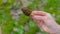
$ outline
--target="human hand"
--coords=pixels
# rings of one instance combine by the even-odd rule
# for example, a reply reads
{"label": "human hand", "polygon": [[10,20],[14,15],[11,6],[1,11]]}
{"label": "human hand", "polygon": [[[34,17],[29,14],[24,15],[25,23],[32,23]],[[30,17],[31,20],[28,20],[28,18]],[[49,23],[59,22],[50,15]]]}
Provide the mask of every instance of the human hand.
{"label": "human hand", "polygon": [[31,14],[31,18],[40,26],[43,30],[51,34],[56,34],[60,32],[60,28],[59,30],[60,27],[59,26],[54,19],[50,14],[42,11],[33,11]]}

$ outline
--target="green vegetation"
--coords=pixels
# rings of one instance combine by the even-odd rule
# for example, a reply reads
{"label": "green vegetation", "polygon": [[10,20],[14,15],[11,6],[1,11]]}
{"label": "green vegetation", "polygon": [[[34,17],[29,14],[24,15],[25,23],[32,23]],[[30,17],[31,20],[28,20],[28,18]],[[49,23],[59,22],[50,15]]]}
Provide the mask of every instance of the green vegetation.
{"label": "green vegetation", "polygon": [[[20,0],[8,0],[6,0],[8,1],[4,0],[5,1],[1,0],[0,1],[0,25],[2,28],[2,34],[34,34],[38,32],[42,34],[42,33],[39,28],[40,27],[37,27],[36,23],[33,21],[27,16],[23,14],[21,14],[19,15],[19,19],[18,20],[12,19],[11,10],[11,8],[14,8],[16,11],[17,8],[21,9],[23,7],[23,3],[20,1],[20,5],[19,3],[17,6],[13,4],[17,3],[15,2]],[[60,3],[59,5],[60,0],[27,0],[32,3],[29,3],[27,7],[31,9],[32,10],[42,10],[52,14],[56,20],[59,25],[60,23]],[[46,32],[43,33],[46,34]],[[27,29],[27,30],[26,31],[26,29]]]}

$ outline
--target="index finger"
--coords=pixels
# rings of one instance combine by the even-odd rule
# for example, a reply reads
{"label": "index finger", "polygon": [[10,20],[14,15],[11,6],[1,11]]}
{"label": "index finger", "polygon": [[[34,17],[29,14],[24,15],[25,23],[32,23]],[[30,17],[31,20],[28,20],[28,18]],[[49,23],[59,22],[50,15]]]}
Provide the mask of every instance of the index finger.
{"label": "index finger", "polygon": [[31,11],[33,12],[30,14],[35,15],[45,16],[46,14],[46,12],[40,11]]}

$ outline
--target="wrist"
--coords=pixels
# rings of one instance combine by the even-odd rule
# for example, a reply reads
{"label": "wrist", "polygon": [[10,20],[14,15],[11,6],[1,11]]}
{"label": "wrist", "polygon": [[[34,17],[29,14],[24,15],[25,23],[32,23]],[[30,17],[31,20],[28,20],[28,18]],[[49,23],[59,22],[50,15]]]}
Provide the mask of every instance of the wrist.
{"label": "wrist", "polygon": [[53,34],[60,34],[60,26],[59,24],[56,28],[56,32]]}
{"label": "wrist", "polygon": [[53,32],[49,34],[60,34],[60,25],[58,25],[54,28],[56,29],[53,29]]}

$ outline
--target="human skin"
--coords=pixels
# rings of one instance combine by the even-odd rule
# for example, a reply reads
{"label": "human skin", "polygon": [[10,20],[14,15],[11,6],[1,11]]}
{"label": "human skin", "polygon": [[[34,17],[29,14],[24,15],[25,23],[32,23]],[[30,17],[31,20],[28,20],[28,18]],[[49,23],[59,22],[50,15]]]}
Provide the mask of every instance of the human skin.
{"label": "human skin", "polygon": [[31,16],[31,17],[40,27],[41,28],[45,31],[49,33],[50,34],[60,34],[60,25],[58,25],[52,15],[46,12],[42,11],[33,11],[30,16]]}

